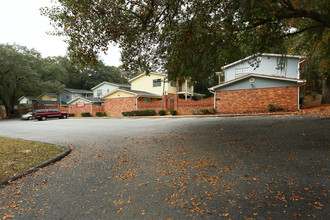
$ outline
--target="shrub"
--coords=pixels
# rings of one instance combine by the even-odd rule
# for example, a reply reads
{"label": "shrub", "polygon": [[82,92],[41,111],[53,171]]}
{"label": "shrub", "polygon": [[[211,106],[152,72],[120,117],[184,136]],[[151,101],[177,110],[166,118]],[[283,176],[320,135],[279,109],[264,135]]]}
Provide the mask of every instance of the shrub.
{"label": "shrub", "polygon": [[279,105],[269,104],[268,106],[268,110],[271,112],[282,111],[286,110],[281,106],[283,105]]}
{"label": "shrub", "polygon": [[161,116],[165,115],[166,113],[166,111],[164,110],[159,110],[158,114]]}
{"label": "shrub", "polygon": [[215,114],[215,112],[216,114],[215,109],[211,108],[212,109],[200,109],[199,111],[200,113],[205,115],[208,114]]}
{"label": "shrub", "polygon": [[155,110],[136,110],[134,111],[126,112],[122,112],[122,115],[125,116],[151,116],[156,115],[156,114]]}
{"label": "shrub", "polygon": [[169,114],[173,115],[177,115],[177,111],[175,110],[171,110],[170,109]]}
{"label": "shrub", "polygon": [[80,114],[82,115],[80,116],[85,117],[92,117],[91,113],[87,112],[85,112]]}
{"label": "shrub", "polygon": [[76,115],[73,113],[69,113],[68,116],[70,117],[74,117]]}
{"label": "shrub", "polygon": [[214,108],[210,108],[212,109],[209,109],[209,113],[212,114],[216,114],[216,110]]}
{"label": "shrub", "polygon": [[107,116],[106,113],[107,112],[96,112],[96,116],[100,117]]}
{"label": "shrub", "polygon": [[276,110],[276,109],[275,105],[271,103],[272,104],[268,104],[268,110],[271,112],[275,112]]}
{"label": "shrub", "polygon": [[200,109],[200,111],[199,109],[200,113],[206,115],[204,114],[209,114],[209,110],[207,109]]}

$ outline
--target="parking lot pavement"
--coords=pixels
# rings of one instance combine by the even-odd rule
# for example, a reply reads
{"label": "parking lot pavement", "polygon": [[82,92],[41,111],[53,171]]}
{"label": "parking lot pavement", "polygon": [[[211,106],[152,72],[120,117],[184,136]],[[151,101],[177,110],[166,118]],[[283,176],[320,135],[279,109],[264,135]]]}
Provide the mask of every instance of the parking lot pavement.
{"label": "parking lot pavement", "polygon": [[49,166],[0,189],[0,218],[31,219],[177,219],[205,218],[218,219],[290,219],[294,218],[305,219],[329,219],[329,179],[330,119],[299,116],[272,116],[266,117],[204,118],[110,119],[53,119],[45,121],[30,121],[8,120],[0,121],[0,136],[52,143],[71,147],[73,150],[71,154],[54,165]]}

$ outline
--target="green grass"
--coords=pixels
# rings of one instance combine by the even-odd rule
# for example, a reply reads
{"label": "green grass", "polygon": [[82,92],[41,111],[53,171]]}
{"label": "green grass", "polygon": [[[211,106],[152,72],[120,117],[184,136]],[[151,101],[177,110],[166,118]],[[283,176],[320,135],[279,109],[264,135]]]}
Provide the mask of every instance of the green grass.
{"label": "green grass", "polygon": [[0,137],[0,181],[21,173],[46,161],[50,159],[64,151],[64,149],[58,146],[47,144],[14,139]]}

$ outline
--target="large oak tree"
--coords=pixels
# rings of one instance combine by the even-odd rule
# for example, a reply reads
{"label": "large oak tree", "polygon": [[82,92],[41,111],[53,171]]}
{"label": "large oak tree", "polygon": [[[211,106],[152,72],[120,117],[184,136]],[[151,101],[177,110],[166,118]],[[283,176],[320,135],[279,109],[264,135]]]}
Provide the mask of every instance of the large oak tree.
{"label": "large oak tree", "polygon": [[[329,1],[323,0],[267,0],[263,1],[255,0],[202,0],[198,1],[186,0],[88,0],[81,1],[68,0],[58,0],[59,4],[51,8],[44,8],[43,13],[50,17],[56,29],[55,34],[67,36],[68,42],[68,48],[72,58],[84,65],[96,62],[98,52],[107,51],[109,43],[117,43],[122,49],[122,60],[126,69],[131,70],[141,69],[148,70],[152,66],[158,66],[165,69],[171,78],[180,77],[189,77],[193,80],[204,81],[222,66],[256,52],[267,52],[286,53],[290,50],[301,48],[301,44],[308,48],[303,51],[311,58],[318,54],[326,68],[320,69],[320,73],[324,77],[325,87],[329,84],[329,57],[328,53],[329,25]],[[325,90],[324,98],[330,97],[326,95],[330,87]],[[298,38],[300,41],[292,41],[291,38]],[[329,98],[326,98],[325,102],[330,102]]]}
{"label": "large oak tree", "polygon": [[17,103],[18,98],[24,95],[36,96],[41,94],[44,92],[55,92],[63,86],[60,82],[65,75],[64,69],[53,60],[49,58],[43,59],[37,51],[18,45],[0,44],[0,102],[5,106],[7,117],[11,117],[13,115],[14,107]]}

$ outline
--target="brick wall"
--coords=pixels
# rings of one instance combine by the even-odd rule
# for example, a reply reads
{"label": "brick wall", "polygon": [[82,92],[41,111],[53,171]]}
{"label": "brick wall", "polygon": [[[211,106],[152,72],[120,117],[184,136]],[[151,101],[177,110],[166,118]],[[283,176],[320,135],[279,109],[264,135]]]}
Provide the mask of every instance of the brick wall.
{"label": "brick wall", "polygon": [[5,109],[1,109],[1,106],[0,108],[0,119],[2,119],[6,118],[6,113]]}
{"label": "brick wall", "polygon": [[[158,111],[162,109],[162,100],[159,100],[154,98],[150,99],[153,101],[151,102],[145,102],[143,97],[140,97],[138,100],[138,110],[146,110],[148,109],[155,110],[156,114],[158,114]],[[164,109],[166,109],[166,100],[164,100],[163,107],[164,105]]]}
{"label": "brick wall", "polygon": [[216,101],[216,109],[217,113],[234,113],[257,112],[268,112],[268,104],[272,103],[276,105],[281,105],[285,110],[290,111],[294,111],[298,109],[298,90],[297,86],[291,86],[289,87],[277,87],[273,88],[253,89],[240,90],[224,91],[218,91],[216,95],[216,99],[221,99]]}
{"label": "brick wall", "polygon": [[136,110],[136,105],[135,107],[136,102],[136,98],[134,97],[129,97],[127,98],[119,98],[105,99],[104,110],[107,114],[107,115],[114,116],[121,116],[123,112]]}
{"label": "brick wall", "polygon": [[75,116],[81,116],[81,113],[90,112],[91,114],[91,109],[92,111],[92,115],[95,116],[96,114],[96,112],[105,112],[104,105],[100,106],[98,106],[92,105],[92,109],[90,104],[85,104],[85,106],[81,108],[79,108],[74,105],[70,105],[69,107],[65,107],[57,105],[54,106],[54,108],[56,108],[60,110],[60,111],[64,111],[66,112],[75,114]]}
{"label": "brick wall", "polygon": [[[177,110],[178,114],[183,115],[191,115],[193,110],[197,111],[196,110],[208,108],[213,108],[214,104],[213,101],[213,97],[196,101],[180,99],[178,95],[174,94],[169,94],[163,96],[163,101],[158,99],[152,98],[152,102],[145,102],[143,97],[138,98],[138,110],[145,110],[150,109],[154,110],[158,115],[158,111],[162,109],[162,105],[167,115],[169,110],[173,109]],[[133,98],[122,98],[106,99],[104,107],[105,112],[110,115],[121,116],[123,111],[131,111],[136,110],[136,98],[132,97]],[[171,98],[174,98],[174,103],[170,103]]]}
{"label": "brick wall", "polygon": [[177,111],[179,115],[190,115],[194,113],[192,112],[196,112],[201,109],[213,109],[214,107],[214,98],[212,97],[204,99],[203,99],[196,101],[182,99],[178,99]]}

